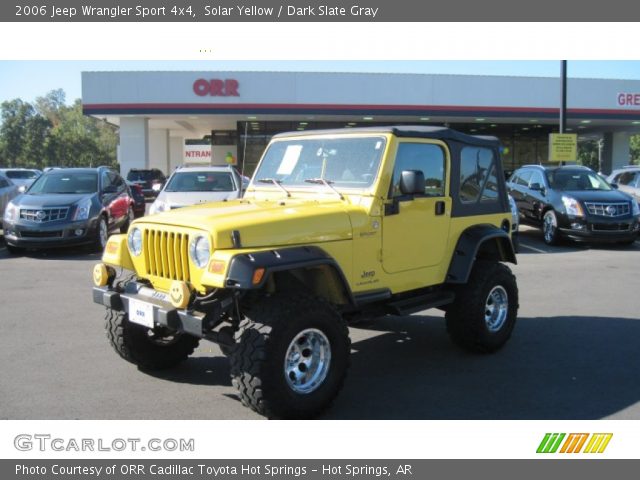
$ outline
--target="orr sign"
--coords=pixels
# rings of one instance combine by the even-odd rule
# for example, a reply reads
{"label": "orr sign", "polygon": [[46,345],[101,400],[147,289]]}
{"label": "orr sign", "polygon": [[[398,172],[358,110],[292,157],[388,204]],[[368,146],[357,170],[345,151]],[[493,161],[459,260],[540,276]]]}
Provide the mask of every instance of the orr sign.
{"label": "orr sign", "polygon": [[225,97],[230,96],[240,96],[238,91],[239,83],[236,79],[209,79],[211,80],[203,79],[197,79],[193,84],[193,90],[195,94],[202,97],[209,96]]}

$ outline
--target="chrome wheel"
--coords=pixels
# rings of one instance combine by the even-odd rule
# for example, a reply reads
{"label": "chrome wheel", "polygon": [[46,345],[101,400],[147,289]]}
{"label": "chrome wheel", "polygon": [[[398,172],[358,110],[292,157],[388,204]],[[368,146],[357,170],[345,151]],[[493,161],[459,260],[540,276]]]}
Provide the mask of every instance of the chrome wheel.
{"label": "chrome wheel", "polygon": [[553,243],[556,234],[556,230],[557,226],[555,216],[551,211],[545,214],[543,221],[543,228],[544,238],[546,243]]}
{"label": "chrome wheel", "polygon": [[323,332],[317,329],[306,329],[297,334],[287,348],[284,364],[284,374],[288,385],[295,393],[302,394],[311,393],[321,386],[327,376],[331,360],[331,349],[329,341]]}
{"label": "chrome wheel", "polygon": [[103,249],[105,247],[108,239],[108,229],[106,221],[105,221],[103,217],[100,221],[99,226],[99,239],[100,245]]}
{"label": "chrome wheel", "polygon": [[497,332],[502,328],[507,318],[508,312],[508,296],[505,288],[500,285],[497,285],[490,291],[485,304],[485,322],[487,327],[490,332]]}

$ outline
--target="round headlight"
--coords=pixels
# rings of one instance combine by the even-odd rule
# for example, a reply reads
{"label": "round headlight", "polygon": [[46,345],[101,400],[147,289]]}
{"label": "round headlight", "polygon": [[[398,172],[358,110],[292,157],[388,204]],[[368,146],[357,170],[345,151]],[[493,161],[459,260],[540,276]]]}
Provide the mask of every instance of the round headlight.
{"label": "round headlight", "polygon": [[128,245],[130,250],[135,256],[139,256],[142,251],[142,234],[139,228],[133,228],[128,235]]}
{"label": "round headlight", "polygon": [[191,258],[196,265],[200,268],[205,268],[209,260],[210,256],[210,245],[209,241],[206,237],[202,236],[198,236],[193,239],[190,243],[190,254]]}

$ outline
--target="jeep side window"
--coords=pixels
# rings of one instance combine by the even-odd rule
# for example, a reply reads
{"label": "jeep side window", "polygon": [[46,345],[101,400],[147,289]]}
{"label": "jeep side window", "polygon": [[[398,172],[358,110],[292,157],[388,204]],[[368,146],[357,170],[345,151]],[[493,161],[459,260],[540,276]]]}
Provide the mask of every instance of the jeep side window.
{"label": "jeep side window", "polygon": [[445,159],[443,150],[440,146],[431,144],[413,143],[406,143],[404,142],[399,145],[396,157],[392,183],[391,196],[395,197],[402,195],[399,185],[402,170],[418,170],[423,172],[425,180],[425,196],[436,197],[444,196],[445,192]]}
{"label": "jeep side window", "polygon": [[494,153],[491,149],[480,147],[464,147],[461,152],[460,181],[460,198],[463,203],[492,202],[497,201],[499,196],[498,191],[498,183],[496,175]]}

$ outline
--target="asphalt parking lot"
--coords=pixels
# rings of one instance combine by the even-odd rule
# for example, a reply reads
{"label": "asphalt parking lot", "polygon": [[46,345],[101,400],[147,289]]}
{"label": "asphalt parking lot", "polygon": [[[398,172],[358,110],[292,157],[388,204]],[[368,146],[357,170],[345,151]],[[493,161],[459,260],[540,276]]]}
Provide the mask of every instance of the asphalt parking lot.
{"label": "asphalt parking lot", "polygon": [[[352,363],[345,387],[325,419],[640,419],[640,295],[637,278],[640,261],[640,241],[630,247],[608,246],[545,246],[540,231],[521,226],[521,245],[516,272],[520,291],[520,312],[513,338],[502,351],[490,356],[474,356],[458,349],[448,340],[441,312],[434,310],[410,317],[388,317],[351,327]],[[179,367],[157,374],[144,373],[117,357],[106,340],[103,328],[104,308],[91,303],[91,269],[99,255],[71,250],[33,251],[22,257],[10,257],[0,236],[0,387],[0,419],[242,419],[261,418],[242,406],[230,382],[228,362],[216,345],[203,342],[195,355]]]}

